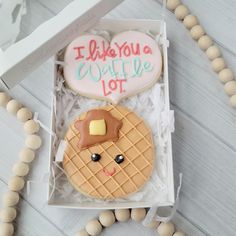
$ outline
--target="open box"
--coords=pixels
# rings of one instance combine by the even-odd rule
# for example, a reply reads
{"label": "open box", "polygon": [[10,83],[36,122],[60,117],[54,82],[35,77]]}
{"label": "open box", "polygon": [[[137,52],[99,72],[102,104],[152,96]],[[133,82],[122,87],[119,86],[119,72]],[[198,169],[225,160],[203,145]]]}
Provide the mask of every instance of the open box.
{"label": "open box", "polygon": [[[146,207],[150,207],[154,205],[163,206],[173,205],[174,201],[173,180],[172,158],[171,145],[171,130],[168,129],[166,149],[166,154],[162,160],[158,160],[160,158],[157,153],[157,161],[159,166],[162,165],[160,172],[161,171],[166,173],[166,176],[162,178],[163,184],[165,187],[166,192],[162,195],[161,191],[156,193],[158,196],[154,199],[143,197],[141,201],[132,198],[122,199],[123,200],[106,201],[92,200],[89,198],[82,199],[76,192],[63,189],[68,189],[70,184],[67,185],[67,180],[63,174],[60,167],[55,158],[58,147],[59,141],[56,140],[57,144],[55,144],[55,139],[52,135],[51,142],[51,148],[50,169],[57,167],[53,172],[57,172],[55,175],[51,176],[49,188],[49,204],[63,207],[82,208],[113,208]],[[100,22],[91,29],[92,31],[111,32],[115,35],[126,30],[136,30],[145,32],[148,30],[155,35],[159,35],[159,41],[160,41],[164,64],[163,68],[164,68],[162,80],[156,83],[163,87],[164,99],[164,107],[162,112],[167,114],[164,119],[170,119],[171,113],[169,110],[169,101],[167,63],[167,51],[168,41],[166,40],[165,23],[162,21],[140,20],[112,20],[109,19],[105,20],[100,20]],[[70,111],[70,122],[68,117],[64,121],[61,115],[56,116],[54,115],[62,112],[64,113],[68,106],[62,108],[60,104],[67,104],[67,101],[60,97],[66,96],[65,94],[57,96],[61,99],[54,99],[53,104],[52,117],[52,130],[56,135],[56,139],[63,139],[66,130],[62,131],[67,126],[77,117],[84,111],[88,110],[89,105],[88,101],[93,99],[86,99],[77,100],[84,102],[86,107],[85,109],[81,108],[77,108],[74,116],[74,118]],[[63,69],[63,50],[56,56],[55,65],[54,87],[58,88],[58,72]],[[55,126],[59,123],[68,123],[59,128],[58,132]],[[61,93],[61,90],[56,89],[54,98]],[[92,107],[100,106],[101,102],[94,102]],[[123,103],[127,106],[130,100],[128,99]],[[66,191],[70,192],[70,196],[64,197],[64,195],[69,195]],[[55,107],[60,107],[58,113]],[[83,104],[78,104],[83,108]],[[153,179],[153,184],[157,184]],[[74,199],[71,195],[75,194]],[[57,184],[54,183],[56,178]],[[158,34],[162,31],[161,35]],[[140,113],[137,110],[136,113]],[[160,114],[156,114],[157,117]],[[139,191],[138,194],[142,194]]]}
{"label": "open box", "polygon": [[[171,112],[169,106],[168,62],[167,59],[167,52],[168,42],[166,38],[166,26],[163,21],[149,20],[104,20],[98,21],[98,18],[121,1],[101,1],[89,0],[85,5],[84,9],[79,12],[72,10],[79,6],[75,1],[63,10],[60,14],[44,24],[34,32],[30,36],[9,48],[2,56],[2,60],[5,64],[2,74],[2,80],[7,87],[11,87],[22,79],[24,76],[50,56],[56,53],[56,60],[58,60],[57,56],[57,52],[63,48],[77,36],[93,26],[94,29],[112,31],[116,33],[128,30],[135,30],[155,32],[160,34],[161,49],[164,63],[163,70],[163,75],[161,85],[164,95],[164,103],[165,121],[167,126],[171,126]],[[70,202],[63,198],[59,198],[55,197],[53,189],[54,174],[52,170],[55,160],[55,151],[53,151],[54,138],[51,136],[51,145],[49,165],[50,176],[48,194],[48,204],[54,206],[70,208],[114,208],[129,208],[159,206],[170,206],[174,204],[174,189],[173,172],[172,157],[171,130],[170,128],[167,133],[166,146],[166,157],[163,165],[165,174],[165,185],[166,191],[163,197],[146,201],[131,201],[109,202],[105,201],[102,203],[98,201]],[[53,104],[51,129],[55,133],[55,107]],[[60,24],[69,11],[71,15],[71,19],[61,25]],[[57,87],[57,75],[58,65],[55,64],[55,69],[54,86]],[[14,57],[14,50],[17,50],[18,54]],[[37,37],[43,33],[43,37]],[[99,22],[96,26],[94,22]],[[77,26],[81,26],[79,31]]]}

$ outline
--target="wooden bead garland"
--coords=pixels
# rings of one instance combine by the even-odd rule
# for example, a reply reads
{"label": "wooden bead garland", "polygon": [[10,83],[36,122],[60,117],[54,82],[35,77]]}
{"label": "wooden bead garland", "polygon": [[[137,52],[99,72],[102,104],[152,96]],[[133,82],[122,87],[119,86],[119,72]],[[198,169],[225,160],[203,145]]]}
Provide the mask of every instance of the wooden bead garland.
{"label": "wooden bead garland", "polygon": [[32,120],[28,120],[24,125],[24,130],[26,134],[34,134],[38,132],[40,127],[38,123],[36,121]]}
{"label": "wooden bead garland", "polygon": [[145,218],[146,214],[146,209],[142,208],[133,208],[131,211],[131,219],[135,221],[141,221]]}
{"label": "wooden bead garland", "polygon": [[226,83],[233,80],[234,78],[234,76],[232,70],[228,68],[226,68],[222,70],[219,72],[219,78],[222,83]]}
{"label": "wooden bead garland", "polygon": [[236,94],[236,81],[230,81],[226,83],[224,87],[224,89],[225,93],[229,96],[231,96],[235,94]]}
{"label": "wooden bead garland", "polygon": [[198,44],[201,49],[205,51],[208,58],[211,62],[212,68],[219,76],[221,82],[226,84],[224,88],[225,92],[230,96],[230,103],[233,108],[236,108],[236,93],[234,80],[234,76],[232,70],[226,68],[226,64],[224,60],[221,56],[221,52],[218,46],[214,44],[213,40],[206,34],[203,28],[199,23],[197,18],[190,13],[187,7],[179,1],[171,0],[167,0],[167,8],[175,14],[176,18],[182,21],[186,28],[190,30],[190,33],[193,39],[198,41]]}
{"label": "wooden bead garland", "polygon": [[161,223],[157,229],[157,233],[158,232],[160,236],[171,236],[173,235],[175,231],[175,227],[173,223],[169,222],[167,223]]}
{"label": "wooden bead garland", "polygon": [[26,163],[30,163],[34,160],[35,156],[35,152],[32,150],[28,148],[25,148],[21,150],[19,154],[19,157],[21,161]]}
{"label": "wooden bead garland", "polygon": [[[141,221],[145,218],[146,214],[146,209],[144,208],[136,208],[132,209],[126,209],[106,210],[101,212],[99,216],[99,219],[93,219],[88,222],[85,227],[86,228],[81,230],[74,236],[99,236],[102,231],[103,227],[109,227],[113,225],[116,221],[119,222],[123,222],[127,221],[131,219],[137,222]],[[179,231],[175,231],[175,227],[173,223],[171,222],[165,223],[161,223],[157,221],[153,221],[146,227],[156,230],[159,236],[185,236],[185,234],[184,233]]]}
{"label": "wooden bead garland", "polygon": [[188,8],[184,5],[179,5],[175,10],[175,15],[177,19],[182,20],[189,14],[189,12]]}
{"label": "wooden bead garland", "polygon": [[14,231],[14,227],[13,224],[9,223],[1,223],[0,226],[0,236],[9,236],[13,235]]}
{"label": "wooden bead garland", "polygon": [[8,186],[11,191],[15,191],[16,192],[22,190],[25,184],[25,182],[23,178],[22,177],[14,176],[12,177],[11,177],[8,183]]}
{"label": "wooden bead garland", "polygon": [[203,30],[202,26],[198,25],[196,25],[192,27],[190,31],[190,33],[193,39],[195,40],[199,40],[205,33],[204,28]]}
{"label": "wooden bead garland", "polygon": [[129,220],[130,218],[130,210],[128,209],[116,209],[115,212],[115,216],[117,220],[117,221],[121,222],[125,222]]}
{"label": "wooden bead garland", "polygon": [[213,60],[221,56],[221,52],[218,46],[214,45],[210,47],[209,47],[206,52],[206,54],[209,60]]}
{"label": "wooden bead garland", "polygon": [[5,193],[4,194],[2,198],[2,203],[4,207],[8,207],[17,205],[19,201],[20,197],[19,198],[19,193],[11,191],[9,191]]}
{"label": "wooden bead garland", "polygon": [[10,95],[9,97],[5,92],[0,92],[0,106],[1,106],[5,107],[10,99]]}
{"label": "wooden bead garland", "polygon": [[177,6],[181,4],[181,1],[179,0],[171,0],[167,1],[167,8],[171,10],[175,10],[177,7]]}
{"label": "wooden bead garland", "polygon": [[5,223],[9,223],[13,221],[16,217],[16,212],[15,208],[11,207],[9,207],[2,209],[0,212],[0,220]]}
{"label": "wooden bead garland", "polygon": [[113,211],[109,210],[101,212],[99,216],[99,220],[103,227],[109,227],[114,224],[115,220],[115,217]]}
{"label": "wooden bead garland", "polygon": [[14,175],[19,176],[21,176],[22,177],[27,175],[29,171],[29,165],[25,163],[21,162],[17,162],[19,163],[14,164],[12,171]]}
{"label": "wooden bead garland", "polygon": [[198,20],[196,16],[192,15],[187,15],[184,19],[183,23],[187,29],[190,29],[194,26],[198,24]]}
{"label": "wooden bead garland", "polygon": [[213,40],[208,36],[207,35],[203,35],[198,41],[198,44],[201,49],[205,51],[206,50],[213,44]]}
{"label": "wooden bead garland", "polygon": [[25,143],[27,147],[33,150],[36,150],[40,148],[42,143],[41,138],[37,135],[29,135],[26,139]]}
{"label": "wooden bead garland", "polygon": [[98,220],[96,219],[92,219],[94,220],[89,221],[86,226],[85,228],[89,235],[94,236],[96,236],[100,234],[102,230],[102,226]]}
{"label": "wooden bead garland", "polygon": [[32,113],[28,108],[24,107],[20,109],[17,113],[17,119],[22,122],[26,122],[28,120],[32,118]]}
{"label": "wooden bead garland", "polygon": [[17,101],[13,99],[11,100],[10,100],[7,104],[6,108],[8,112],[14,115],[16,114],[21,107],[22,105]]}
{"label": "wooden bead garland", "polygon": [[212,65],[212,69],[217,73],[224,69],[226,67],[225,62],[223,58],[217,58],[213,60],[211,64]]}
{"label": "wooden bead garland", "polygon": [[16,116],[18,120],[24,123],[24,130],[27,135],[26,142],[26,147],[21,150],[19,154],[19,161],[13,166],[12,171],[13,175],[10,178],[8,182],[8,191],[3,194],[2,200],[2,204],[4,208],[0,210],[0,219],[3,223],[0,223],[0,236],[9,236],[13,235],[14,231],[14,227],[12,223],[16,219],[17,213],[15,207],[18,203],[20,199],[19,192],[24,188],[25,184],[24,177],[28,174],[30,169],[29,164],[34,160],[35,156],[34,150],[36,150],[40,147],[42,143],[41,139],[38,135],[34,135],[39,131],[39,124],[32,120],[33,113],[27,108],[22,106],[19,102],[15,100],[10,98],[5,92],[0,92],[0,106],[5,107],[8,112]]}

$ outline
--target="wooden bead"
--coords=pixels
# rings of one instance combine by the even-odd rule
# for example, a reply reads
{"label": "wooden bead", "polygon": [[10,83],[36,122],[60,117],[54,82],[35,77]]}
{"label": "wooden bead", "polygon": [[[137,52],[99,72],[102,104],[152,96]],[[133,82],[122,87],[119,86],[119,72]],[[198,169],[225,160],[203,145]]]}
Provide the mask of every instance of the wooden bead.
{"label": "wooden bead", "polygon": [[19,157],[22,162],[29,163],[33,161],[35,157],[35,152],[32,150],[28,148],[25,148],[21,150],[19,154]]}
{"label": "wooden bead", "polygon": [[99,220],[102,225],[102,226],[107,227],[109,227],[115,223],[115,218],[114,213],[110,210],[105,211],[101,212],[99,216]]}
{"label": "wooden bead", "polygon": [[4,92],[0,92],[0,106],[5,107],[10,99],[10,96]]}
{"label": "wooden bead", "polygon": [[203,35],[198,41],[198,44],[201,49],[205,51],[206,50],[213,44],[213,40],[207,35]]}
{"label": "wooden bead", "polygon": [[26,122],[27,120],[32,119],[32,113],[28,108],[24,107],[20,109],[17,113],[17,119],[22,122]]}
{"label": "wooden bead", "polygon": [[202,26],[198,25],[196,25],[192,27],[190,31],[191,37],[195,40],[199,40],[205,33],[204,28],[203,30]]}
{"label": "wooden bead", "polygon": [[85,228],[89,235],[94,236],[96,236],[100,234],[102,230],[102,226],[101,225],[97,219],[92,219],[94,220],[89,221],[86,226]]}
{"label": "wooden bead", "polygon": [[11,177],[8,183],[8,186],[11,191],[17,191],[15,192],[22,190],[24,186],[25,182],[23,178],[22,177],[14,176],[12,177]]}
{"label": "wooden bead", "polygon": [[219,72],[219,78],[221,82],[226,83],[233,80],[234,79],[234,75],[231,69],[227,68],[224,69]]}
{"label": "wooden bead", "polygon": [[9,223],[1,223],[0,226],[0,236],[12,236],[14,232],[14,229],[13,224]]}
{"label": "wooden bead", "polygon": [[230,103],[233,108],[236,108],[236,95],[233,95],[230,99]]}
{"label": "wooden bead", "polygon": [[28,174],[29,170],[29,165],[25,163],[21,162],[17,162],[19,163],[14,164],[12,171],[13,171],[14,175],[19,176],[26,176]]}
{"label": "wooden bead", "polygon": [[187,236],[182,232],[175,232],[173,236]]}
{"label": "wooden bead", "polygon": [[27,147],[31,149],[36,150],[40,148],[42,144],[41,138],[37,135],[29,135],[26,139],[25,143]]}
{"label": "wooden bead", "polygon": [[236,95],[236,81],[234,80],[232,81],[230,81],[225,84],[224,89],[225,93],[230,96],[234,95],[235,93]]}
{"label": "wooden bead", "polygon": [[116,209],[115,212],[115,216],[117,220],[117,221],[121,222],[125,222],[129,220],[130,218],[130,210],[128,209]]}
{"label": "wooden bead", "polygon": [[16,100],[13,99],[9,101],[6,106],[7,111],[12,114],[15,115],[21,107],[22,105]]}
{"label": "wooden bead", "polygon": [[145,218],[146,214],[146,209],[144,208],[133,208],[131,211],[131,219],[133,219],[135,221],[141,221]]}
{"label": "wooden bead", "polygon": [[79,231],[75,236],[89,236],[89,235],[86,230],[82,229],[84,230]]}
{"label": "wooden bead", "polygon": [[28,120],[24,125],[24,130],[26,134],[33,134],[38,132],[40,128],[39,124],[37,122],[33,120]]}
{"label": "wooden bead", "polygon": [[175,231],[175,228],[173,223],[169,222],[167,223],[161,223],[157,229],[157,233],[158,232],[160,236],[172,236]]}
{"label": "wooden bead", "polygon": [[9,191],[5,193],[4,192],[2,199],[3,206],[6,207],[14,206],[18,204],[20,198],[18,193],[17,192]]}
{"label": "wooden bead", "polygon": [[221,52],[218,46],[214,45],[213,45],[207,49],[206,52],[207,57],[211,60],[213,60],[221,56]]}
{"label": "wooden bead", "polygon": [[211,64],[212,65],[212,69],[217,73],[219,72],[226,67],[226,66],[225,62],[223,58],[217,58],[213,60]]}
{"label": "wooden bead", "polygon": [[187,29],[190,29],[194,26],[198,24],[198,20],[196,16],[192,15],[187,15],[184,19],[183,23]]}
{"label": "wooden bead", "polygon": [[149,224],[147,226],[148,228],[155,229],[159,226],[160,222],[158,221],[154,220]]}
{"label": "wooden bead", "polygon": [[166,5],[168,9],[172,11],[176,9],[177,6],[181,4],[181,1],[179,0],[167,0],[167,5]]}
{"label": "wooden bead", "polygon": [[175,10],[175,15],[177,19],[182,20],[189,14],[189,10],[188,9],[185,5],[182,4],[178,6],[177,7]]}
{"label": "wooden bead", "polygon": [[5,223],[11,223],[16,217],[16,212],[15,208],[11,207],[9,207],[2,209],[0,212],[0,220]]}

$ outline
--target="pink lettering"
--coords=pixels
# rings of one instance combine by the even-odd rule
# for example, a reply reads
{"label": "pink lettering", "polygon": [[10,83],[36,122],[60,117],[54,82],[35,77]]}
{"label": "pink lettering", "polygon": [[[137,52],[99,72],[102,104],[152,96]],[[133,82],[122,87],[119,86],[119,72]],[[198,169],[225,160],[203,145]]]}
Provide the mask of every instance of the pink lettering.
{"label": "pink lettering", "polygon": [[132,44],[131,42],[131,50],[133,55],[140,55],[140,44],[138,43],[134,46],[133,42]]}
{"label": "pink lettering", "polygon": [[124,83],[127,82],[126,80],[122,79],[123,80],[118,79],[114,80],[112,79],[107,82],[106,82],[103,80],[101,80],[103,92],[103,95],[106,96],[110,95],[111,93],[117,91],[119,93],[124,93],[125,91],[125,89],[123,87]]}
{"label": "pink lettering", "polygon": [[108,85],[111,91],[112,90],[113,91],[117,89],[117,84],[115,80],[110,80]]}
{"label": "pink lettering", "polygon": [[122,57],[122,51],[124,47],[127,43],[128,42],[124,42],[120,47],[118,43],[115,43],[116,47],[118,48],[119,56],[120,57]]}
{"label": "pink lettering", "polygon": [[78,60],[83,58],[85,57],[81,54],[82,52],[81,53],[82,49],[86,48],[83,46],[79,46],[81,47],[74,47],[74,51],[75,49],[77,56],[76,54],[75,60]]}
{"label": "pink lettering", "polygon": [[[92,40],[89,42],[88,49],[88,55],[86,58],[86,60],[96,61],[97,59],[105,61],[109,58],[113,58],[118,57],[120,58],[133,56],[131,55],[137,56],[141,55],[141,52],[145,54],[151,54],[153,53],[151,48],[147,45],[141,48],[140,44],[138,43],[129,43],[125,42],[120,45],[116,42],[115,42],[113,47],[109,46],[111,45],[106,46],[106,41],[102,41],[99,46],[97,40]],[[86,48],[84,46],[82,47],[77,47],[73,48],[76,50],[77,55],[76,60],[83,58],[82,50]]]}
{"label": "pink lettering", "polygon": [[97,48],[97,44],[96,40],[91,40],[89,44],[89,55],[86,59],[86,60],[90,60],[95,61],[97,59],[96,52]]}
{"label": "pink lettering", "polygon": [[125,91],[123,87],[123,83],[128,81],[123,79],[121,80],[117,80],[117,83],[119,83],[119,86],[118,87],[120,88],[119,92],[122,93],[126,92]]}
{"label": "pink lettering", "polygon": [[143,50],[144,54],[152,54],[152,49],[150,47],[146,45],[147,46],[144,46]]}
{"label": "pink lettering", "polygon": [[126,57],[129,57],[131,55],[131,51],[129,46],[126,45],[124,48],[124,51],[123,52]]}
{"label": "pink lettering", "polygon": [[103,92],[104,96],[109,96],[107,95],[111,94],[111,91],[106,92],[106,90],[105,81],[103,80],[101,80],[102,84]]}

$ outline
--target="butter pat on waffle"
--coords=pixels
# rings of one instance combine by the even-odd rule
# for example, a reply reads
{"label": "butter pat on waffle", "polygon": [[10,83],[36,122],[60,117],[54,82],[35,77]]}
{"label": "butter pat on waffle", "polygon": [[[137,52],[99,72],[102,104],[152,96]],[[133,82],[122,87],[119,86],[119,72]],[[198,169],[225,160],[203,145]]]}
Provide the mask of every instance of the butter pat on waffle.
{"label": "butter pat on waffle", "polygon": [[151,131],[140,117],[133,112],[124,107],[111,105],[91,110],[82,115],[71,124],[65,137],[67,144],[63,160],[63,167],[70,183],[74,186],[73,187],[85,195],[95,198],[102,199],[111,199],[120,198],[136,192],[148,181],[151,175],[154,164],[154,148]]}

